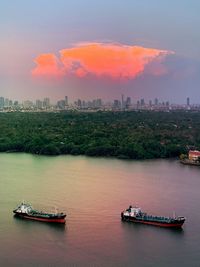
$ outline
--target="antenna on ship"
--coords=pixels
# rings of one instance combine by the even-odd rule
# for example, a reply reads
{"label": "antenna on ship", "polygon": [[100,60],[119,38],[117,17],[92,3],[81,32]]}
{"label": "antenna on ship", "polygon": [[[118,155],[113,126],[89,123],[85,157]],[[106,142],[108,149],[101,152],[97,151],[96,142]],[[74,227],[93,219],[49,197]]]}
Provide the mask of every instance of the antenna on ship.
{"label": "antenna on ship", "polygon": [[58,209],[57,206],[54,206],[55,213],[57,214],[58,213]]}

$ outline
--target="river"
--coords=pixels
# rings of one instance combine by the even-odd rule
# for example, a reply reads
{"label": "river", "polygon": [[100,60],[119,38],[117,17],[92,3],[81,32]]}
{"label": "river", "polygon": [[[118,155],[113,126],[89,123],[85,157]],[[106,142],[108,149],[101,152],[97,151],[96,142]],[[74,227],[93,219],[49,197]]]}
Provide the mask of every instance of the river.
{"label": "river", "polygon": [[[131,161],[114,159],[96,158],[81,156],[62,156],[54,157],[38,156],[22,153],[0,153],[0,266],[135,266],[163,266],[200,266],[200,167],[182,165],[176,160],[159,160]],[[186,216],[186,221],[182,230],[174,230],[125,222],[120,221],[120,212],[131,204],[139,205],[144,211],[152,214],[167,216],[172,215],[174,211],[178,215]],[[35,208],[43,210],[51,210],[57,208],[68,213],[66,225],[56,225],[14,218],[11,211],[24,200],[32,204]]]}

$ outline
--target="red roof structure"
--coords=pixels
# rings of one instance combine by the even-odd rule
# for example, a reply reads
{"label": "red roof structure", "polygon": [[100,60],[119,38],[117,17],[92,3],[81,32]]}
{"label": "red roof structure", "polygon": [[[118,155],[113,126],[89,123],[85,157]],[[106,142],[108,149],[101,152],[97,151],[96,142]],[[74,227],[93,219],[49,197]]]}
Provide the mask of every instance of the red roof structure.
{"label": "red roof structure", "polygon": [[189,151],[189,159],[194,160],[194,159],[198,159],[200,156],[200,151],[196,150],[191,151],[193,150]]}

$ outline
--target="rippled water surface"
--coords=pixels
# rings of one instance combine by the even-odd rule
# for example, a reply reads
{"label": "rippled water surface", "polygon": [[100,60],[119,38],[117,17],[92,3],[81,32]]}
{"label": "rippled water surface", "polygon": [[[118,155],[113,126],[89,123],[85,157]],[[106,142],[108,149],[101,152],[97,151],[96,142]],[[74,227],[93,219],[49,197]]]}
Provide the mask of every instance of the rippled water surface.
{"label": "rippled water surface", "polygon": [[[163,266],[200,266],[200,168],[181,165],[175,160],[126,161],[114,159],[66,156],[53,157],[35,156],[27,154],[9,154],[1,153],[0,158],[0,266]],[[149,213],[157,215],[169,216],[174,212],[187,218],[182,231],[166,229],[152,226],[138,225],[120,221],[120,211],[127,208],[129,204],[136,204]],[[68,216],[66,226],[50,224],[13,218],[12,210],[23,200],[31,203],[35,208],[43,210],[54,210],[56,206],[61,210],[66,211]]]}

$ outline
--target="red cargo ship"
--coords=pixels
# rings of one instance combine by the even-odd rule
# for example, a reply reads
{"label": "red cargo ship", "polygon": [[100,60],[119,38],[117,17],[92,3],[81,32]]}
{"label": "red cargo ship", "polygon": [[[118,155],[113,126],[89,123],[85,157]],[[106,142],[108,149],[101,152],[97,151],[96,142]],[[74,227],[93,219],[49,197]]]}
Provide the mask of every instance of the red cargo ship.
{"label": "red cargo ship", "polygon": [[129,208],[122,212],[121,213],[121,219],[124,221],[131,221],[131,222],[147,224],[156,226],[172,228],[178,228],[182,227],[182,226],[185,221],[185,217],[180,216],[176,217],[165,217],[149,215],[147,213],[143,212],[142,212],[140,208],[136,207],[129,206]]}
{"label": "red cargo ship", "polygon": [[22,218],[34,220],[46,222],[55,223],[65,223],[66,221],[65,219],[67,214],[63,213],[54,212],[56,213],[50,213],[34,210],[30,204],[22,203],[17,208],[13,210],[13,213],[17,216]]}

